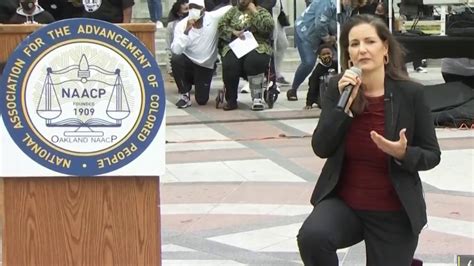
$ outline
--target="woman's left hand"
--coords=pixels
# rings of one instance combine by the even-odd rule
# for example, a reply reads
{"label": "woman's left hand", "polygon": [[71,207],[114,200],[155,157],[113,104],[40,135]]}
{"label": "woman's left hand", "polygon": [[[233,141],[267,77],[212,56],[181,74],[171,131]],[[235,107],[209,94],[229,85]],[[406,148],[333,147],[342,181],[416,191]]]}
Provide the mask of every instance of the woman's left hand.
{"label": "woman's left hand", "polygon": [[401,129],[399,134],[400,138],[398,141],[392,141],[388,140],[381,135],[376,132],[372,130],[370,133],[371,138],[376,145],[379,149],[400,161],[405,157],[407,145],[407,139],[405,135],[406,129],[406,128],[402,129]]}

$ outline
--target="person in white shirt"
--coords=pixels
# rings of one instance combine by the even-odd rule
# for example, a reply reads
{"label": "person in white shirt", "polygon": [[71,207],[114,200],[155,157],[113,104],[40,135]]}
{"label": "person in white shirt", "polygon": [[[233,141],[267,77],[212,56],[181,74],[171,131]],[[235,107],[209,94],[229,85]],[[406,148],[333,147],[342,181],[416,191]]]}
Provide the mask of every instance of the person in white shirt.
{"label": "person in white shirt", "polygon": [[176,104],[177,108],[185,108],[191,106],[190,91],[194,83],[195,89],[195,100],[200,105],[205,105],[209,98],[209,92],[218,52],[217,51],[218,36],[217,29],[218,23],[220,19],[232,6],[225,6],[214,11],[209,12],[205,11],[205,5],[204,0],[189,0],[189,15],[178,23],[175,28],[173,41],[171,45],[171,50],[173,54],[171,61],[171,65],[173,70],[173,75],[180,94],[180,98]]}

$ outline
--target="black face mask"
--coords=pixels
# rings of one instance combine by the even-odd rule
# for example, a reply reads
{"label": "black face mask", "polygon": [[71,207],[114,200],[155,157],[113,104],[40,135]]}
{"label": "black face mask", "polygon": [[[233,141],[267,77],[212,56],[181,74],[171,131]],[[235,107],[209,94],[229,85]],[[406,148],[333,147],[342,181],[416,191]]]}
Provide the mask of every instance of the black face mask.
{"label": "black face mask", "polygon": [[25,1],[21,1],[20,4],[21,7],[25,13],[32,13],[34,11],[35,7],[35,0],[23,0]]}
{"label": "black face mask", "polygon": [[326,55],[322,56],[320,55],[319,57],[321,61],[324,65],[329,65],[332,61],[332,59],[331,55]]}

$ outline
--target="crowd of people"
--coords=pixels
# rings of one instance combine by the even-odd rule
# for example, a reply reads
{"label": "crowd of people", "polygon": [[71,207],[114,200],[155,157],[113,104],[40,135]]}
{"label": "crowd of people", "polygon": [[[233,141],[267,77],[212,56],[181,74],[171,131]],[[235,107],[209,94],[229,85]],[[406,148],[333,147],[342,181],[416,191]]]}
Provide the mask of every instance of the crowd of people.
{"label": "crowd of people", "polygon": [[[193,84],[196,91],[195,96],[196,102],[200,105],[207,103],[209,96],[209,88],[216,66],[207,60],[215,61],[222,60],[222,75],[224,80],[226,104],[223,109],[227,111],[238,108],[238,89],[240,77],[248,81],[253,101],[252,110],[262,110],[262,98],[265,80],[272,85],[276,83],[290,85],[281,72],[281,66],[288,43],[284,28],[288,25],[280,20],[280,14],[284,12],[281,0],[263,0],[257,1],[237,0],[211,4],[212,8],[208,7],[208,1],[198,1],[200,7],[204,13],[198,17],[196,25],[187,27],[175,28],[171,31],[176,36],[185,36],[170,42],[170,54],[172,58],[186,58],[190,61],[183,61],[179,64],[173,59],[175,67],[171,64],[169,71],[173,76],[178,87],[180,97],[176,104],[178,108],[185,108],[191,106],[190,91]],[[307,79],[312,71],[305,110],[319,105],[320,89],[328,82],[319,82],[327,79],[327,75],[337,70],[336,23],[336,0],[306,1],[307,7],[303,13],[295,20],[295,42],[300,56],[301,62],[296,71],[291,87],[286,93],[288,101],[297,101],[297,89]],[[372,13],[382,17],[386,15],[384,3],[372,1],[369,3],[361,1],[354,3],[349,0],[344,0],[345,13],[348,17],[362,13]],[[258,44],[256,48],[241,58],[236,56],[228,44],[238,38],[243,38],[245,31],[251,32]],[[199,20],[205,20],[214,14],[222,15],[222,8],[228,12],[220,18],[216,32],[210,30],[202,32],[202,26]],[[182,69],[183,65],[189,68],[194,65],[207,68],[200,71]],[[323,49],[325,56],[320,56],[319,45],[323,45],[328,49]],[[199,59],[195,56],[206,57],[206,67]],[[213,48],[209,51],[200,48],[204,45]],[[203,89],[202,78],[206,81]],[[189,5],[196,4],[190,0]],[[183,21],[190,21],[186,17]],[[211,23],[205,25],[211,27]]]}
{"label": "crowd of people", "polygon": [[[281,66],[288,43],[284,29],[286,25],[282,25],[279,18],[283,8],[280,0],[254,0],[220,1],[188,0],[188,14],[179,18],[174,24],[168,25],[169,38],[170,64],[169,71],[178,87],[179,99],[175,105],[179,108],[185,108],[191,106],[192,101],[190,92],[194,86],[194,97],[197,104],[201,105],[208,104],[210,87],[219,59],[222,63],[222,74],[225,88],[224,93],[225,103],[223,110],[228,111],[238,109],[238,89],[241,78],[247,80],[252,99],[252,110],[262,110],[264,106],[264,98],[265,82],[271,82],[288,83],[281,73]],[[231,47],[233,42],[240,39],[245,42],[246,38],[255,40],[256,48],[242,55],[234,51]]]}
{"label": "crowd of people", "polygon": [[[222,72],[225,88],[225,100],[224,111],[238,109],[238,89],[240,80],[247,80],[253,101],[252,110],[263,110],[263,90],[267,89],[266,84],[290,85],[281,72],[283,60],[288,44],[285,28],[289,25],[281,0],[176,0],[172,5],[166,20],[167,34],[166,38],[168,55],[167,71],[174,80],[178,88],[179,98],[176,105],[179,109],[191,106],[190,90],[195,87],[194,97],[197,104],[202,105],[208,102],[211,83],[216,71],[217,62],[222,62]],[[301,60],[290,88],[286,93],[289,101],[297,101],[297,90],[313,71],[310,78],[306,109],[319,105],[320,87],[328,82],[318,82],[324,79],[330,71],[337,69],[336,32],[336,0],[308,1],[306,10],[295,20],[295,40]],[[102,0],[100,5],[84,6],[81,0],[6,0],[1,2],[3,13],[0,13],[0,23],[37,23],[44,24],[67,18],[84,17],[94,18],[116,23],[130,22],[134,0]],[[251,33],[259,45],[255,49],[242,57],[236,57],[229,45],[233,40],[245,37],[245,32]],[[158,29],[163,27],[162,0],[147,0],[151,22],[155,22]],[[379,10],[380,4],[359,2],[355,4],[347,0],[343,0],[343,6],[350,10],[349,15]],[[328,56],[318,56],[320,44],[332,49],[330,61],[326,62],[322,60]]]}
{"label": "crowd of people", "polygon": [[[225,88],[225,100],[224,111],[238,109],[238,92],[239,82],[242,78],[248,81],[248,86],[252,95],[252,110],[262,110],[262,92],[265,88],[265,81],[270,84],[291,85],[286,94],[288,101],[298,101],[297,90],[309,76],[309,85],[305,109],[320,107],[320,97],[325,88],[330,75],[335,74],[338,68],[337,55],[337,37],[336,0],[306,0],[307,9],[295,20],[295,42],[300,58],[300,63],[295,72],[294,79],[290,84],[281,73],[281,66],[288,43],[284,28],[288,25],[280,20],[280,14],[284,12],[281,0],[196,1],[190,0],[189,5],[198,5],[202,14],[191,19],[196,21],[176,29],[175,22],[168,26],[169,38],[170,63],[168,69],[177,84],[180,96],[176,106],[181,109],[191,106],[190,92],[194,84],[196,101],[198,105],[206,104],[209,98],[209,87],[216,70],[216,62],[222,61],[222,72]],[[342,0],[341,5],[342,12],[340,19],[342,23],[359,14],[371,14],[381,19],[388,24],[387,3],[377,0]],[[244,38],[245,32],[250,32],[258,44],[255,49],[242,57],[237,57],[228,44],[239,38]],[[185,24],[190,20],[184,15],[177,16],[170,13],[174,19],[188,21],[178,23]],[[217,22],[217,28],[215,28],[216,23],[209,23],[202,26],[203,20]],[[181,1],[177,1],[176,5],[186,5]],[[172,36],[182,36],[178,39]],[[211,47],[205,50],[203,46]],[[177,58],[182,58],[179,64]],[[319,49],[320,45],[326,49]],[[177,10],[174,5],[172,10]]]}
{"label": "crowd of people", "polygon": [[[281,72],[283,59],[288,43],[285,29],[290,23],[280,21],[282,17],[287,19],[281,0],[204,0],[200,1],[176,0],[172,5],[167,17],[167,21],[163,21],[163,11],[162,0],[147,0],[150,18],[157,28],[168,27],[166,37],[168,56],[167,72],[176,82],[180,96],[176,104],[180,109],[191,106],[190,91],[194,85],[196,92],[195,97],[198,105],[206,104],[209,98],[210,85],[216,73],[218,61],[222,62],[226,104],[223,110],[232,110],[237,108],[238,87],[244,87],[241,92],[251,92],[256,106],[262,106],[261,88],[265,89],[265,83],[291,86],[286,92],[287,101],[298,101],[298,88],[308,79],[308,91],[305,109],[320,107],[320,95],[327,85],[328,76],[338,70],[336,36],[336,0],[305,0],[307,8],[295,19],[294,32],[295,44],[299,53],[300,63],[295,72],[292,82],[288,82]],[[84,5],[83,0],[2,0],[0,4],[0,23],[36,23],[45,24],[62,19],[80,17],[96,18],[114,23],[131,23],[132,9],[135,0],[102,0],[100,5]],[[363,14],[373,14],[388,24],[387,0],[342,0],[339,21],[343,24],[353,16]],[[258,47],[243,58],[232,57],[228,44],[237,38],[242,38],[245,31],[252,32],[258,43]],[[188,20],[190,4],[198,4],[202,10],[202,14]],[[444,77],[449,80],[453,63],[448,59],[443,61]],[[424,60],[420,58],[413,61],[413,68],[418,72],[427,72],[423,67]],[[256,76],[247,85],[239,86],[239,80]],[[183,21],[196,21],[185,28],[176,26]],[[193,64],[204,68],[194,73],[188,69]],[[332,56],[320,56],[320,45],[328,49],[322,49]],[[254,17],[262,18],[265,23],[255,23]],[[178,62],[178,58],[188,58],[192,64],[185,61]],[[204,20],[214,23],[201,25]],[[185,29],[186,42],[182,42]],[[194,8],[193,14],[197,15],[198,9]],[[264,82],[259,80],[264,73]],[[182,37],[175,39],[174,35]],[[224,16],[227,12],[232,15]],[[220,20],[227,21],[220,24]],[[333,51],[328,53],[329,48]]]}
{"label": "crowd of people", "polygon": [[[210,0],[177,0],[173,4],[167,18],[167,41],[169,60],[167,68],[177,85],[180,97],[176,107],[185,108],[191,105],[190,91],[194,85],[196,102],[200,105],[206,104],[209,98],[209,92],[212,79],[215,74],[218,60],[222,61],[226,104],[223,110],[232,110],[237,108],[237,92],[240,78],[248,80],[255,103],[252,109],[261,111],[263,104],[263,87],[266,80],[272,78],[273,82],[288,83],[281,73],[281,66],[288,43],[284,29],[284,25],[280,25],[280,16],[283,12],[281,0]],[[23,24],[21,23],[45,24],[64,19],[82,17],[93,18],[115,23],[126,23],[131,22],[134,0],[111,0],[93,1],[71,0],[5,0],[0,2],[0,23]],[[236,39],[244,39],[245,34],[250,34],[258,43],[259,47],[242,57],[236,57],[229,44]],[[163,27],[162,0],[147,0],[151,22],[155,22],[158,29]]]}
{"label": "crowd of people", "polygon": [[[132,9],[134,5],[134,0],[111,0],[91,1],[73,0],[0,0],[0,24],[47,24],[64,19],[84,17],[97,19],[107,21],[113,23],[130,23],[132,18]],[[3,69],[6,62],[0,62],[0,76]]]}

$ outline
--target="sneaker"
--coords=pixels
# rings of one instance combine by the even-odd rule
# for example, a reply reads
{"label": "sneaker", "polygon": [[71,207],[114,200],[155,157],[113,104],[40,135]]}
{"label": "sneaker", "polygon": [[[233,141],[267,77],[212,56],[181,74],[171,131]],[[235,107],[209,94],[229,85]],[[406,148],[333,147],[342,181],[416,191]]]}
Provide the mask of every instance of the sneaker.
{"label": "sneaker", "polygon": [[285,79],[283,76],[281,76],[277,78],[276,81],[278,83],[284,85],[291,85],[289,84],[291,83],[286,80]]}
{"label": "sneaker", "polygon": [[427,70],[424,68],[420,66],[421,67],[418,67],[414,70],[418,73],[427,73]]}
{"label": "sneaker", "polygon": [[316,103],[310,104],[311,103],[307,103],[305,107],[302,108],[305,110],[309,110],[315,108],[322,109],[320,105]]}
{"label": "sneaker", "polygon": [[184,93],[186,94],[180,94],[180,98],[176,104],[177,107],[180,108],[186,108],[190,106],[191,106],[191,102],[190,98],[189,93]]}
{"label": "sneaker", "polygon": [[165,28],[164,27],[164,26],[162,22],[161,21],[157,21],[156,24],[156,28],[159,29]]}
{"label": "sneaker", "polygon": [[425,68],[429,65],[427,65],[427,60],[426,59],[422,59],[421,62],[421,66]]}
{"label": "sneaker", "polygon": [[264,106],[262,100],[263,99],[256,99],[258,98],[254,99],[252,105],[251,109],[254,111],[259,111],[264,110]]}
{"label": "sneaker", "polygon": [[287,91],[287,97],[288,101],[296,101],[298,100],[297,93],[295,89],[291,89]]}

